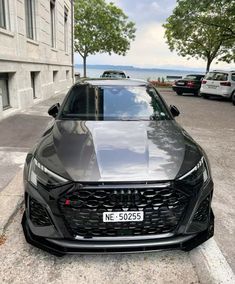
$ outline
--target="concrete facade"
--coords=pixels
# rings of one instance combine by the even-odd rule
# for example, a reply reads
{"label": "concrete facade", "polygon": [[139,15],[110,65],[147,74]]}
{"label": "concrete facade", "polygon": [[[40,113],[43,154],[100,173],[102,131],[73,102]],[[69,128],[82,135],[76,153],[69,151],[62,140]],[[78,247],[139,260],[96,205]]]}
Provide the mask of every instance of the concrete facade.
{"label": "concrete facade", "polygon": [[[63,92],[66,92],[73,82],[73,62],[72,39],[73,5],[71,0],[0,0],[4,3],[0,11],[0,17],[2,17],[0,31],[0,119],[6,116],[16,109],[23,109],[32,105],[39,100],[43,100]],[[8,98],[6,101],[6,88],[8,93]],[[29,15],[28,9],[31,9],[31,14]]]}

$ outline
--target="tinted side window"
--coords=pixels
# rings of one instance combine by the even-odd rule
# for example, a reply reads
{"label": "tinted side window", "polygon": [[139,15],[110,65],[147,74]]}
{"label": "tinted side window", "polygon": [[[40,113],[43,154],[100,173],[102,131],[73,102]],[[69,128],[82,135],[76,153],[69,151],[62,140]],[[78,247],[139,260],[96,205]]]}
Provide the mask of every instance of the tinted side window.
{"label": "tinted side window", "polygon": [[235,81],[235,73],[232,73],[231,76],[232,80]]}
{"label": "tinted side window", "polygon": [[186,79],[197,80],[198,79],[197,76],[193,75],[188,75],[184,78]]}
{"label": "tinted side window", "polygon": [[88,85],[79,85],[81,86],[76,86],[72,89],[67,102],[66,103],[64,107],[64,112],[72,114],[85,113],[87,114],[96,112],[95,111],[95,100],[94,89],[89,89]]}

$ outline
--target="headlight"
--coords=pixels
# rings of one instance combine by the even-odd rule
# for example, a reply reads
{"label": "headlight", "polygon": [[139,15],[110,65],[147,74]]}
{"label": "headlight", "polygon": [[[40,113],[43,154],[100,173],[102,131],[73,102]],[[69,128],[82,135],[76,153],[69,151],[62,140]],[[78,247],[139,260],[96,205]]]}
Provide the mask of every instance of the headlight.
{"label": "headlight", "polygon": [[29,170],[28,181],[34,185],[34,186],[38,186],[40,184],[48,188],[50,188],[63,185],[69,182],[68,180],[58,175],[51,171],[41,164],[34,158],[31,161]]}
{"label": "headlight", "polygon": [[206,162],[204,157],[202,157],[196,166],[188,172],[179,178],[178,179],[178,180],[183,182],[187,185],[195,186],[196,185],[202,185],[208,181],[209,177],[209,173],[208,166]]}

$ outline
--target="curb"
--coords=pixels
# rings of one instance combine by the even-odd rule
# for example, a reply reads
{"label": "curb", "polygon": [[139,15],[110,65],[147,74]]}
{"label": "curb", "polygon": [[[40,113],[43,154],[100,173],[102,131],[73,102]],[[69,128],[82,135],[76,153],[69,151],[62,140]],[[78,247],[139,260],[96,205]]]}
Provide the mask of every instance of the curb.
{"label": "curb", "polygon": [[22,204],[23,202],[23,170],[20,170],[10,183],[0,192],[0,236],[3,235],[8,225]]}
{"label": "curb", "polygon": [[203,244],[189,252],[189,256],[193,265],[194,265],[196,272],[201,283],[210,284],[231,284],[235,283],[235,277],[233,272],[214,239],[214,237]]}

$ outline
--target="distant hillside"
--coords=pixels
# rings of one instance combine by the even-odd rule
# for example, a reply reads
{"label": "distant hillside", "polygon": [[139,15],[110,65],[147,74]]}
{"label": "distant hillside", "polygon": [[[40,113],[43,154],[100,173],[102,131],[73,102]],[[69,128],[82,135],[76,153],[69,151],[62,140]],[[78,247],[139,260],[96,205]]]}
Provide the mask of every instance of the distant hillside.
{"label": "distant hillside", "polygon": [[[184,68],[180,69],[162,68],[141,68],[132,66],[114,65],[87,65],[87,68],[90,69],[97,69],[108,70],[110,69],[130,71],[156,71],[154,72],[169,71],[190,71],[190,69],[188,69],[188,70]],[[83,65],[81,64],[75,64],[75,68],[79,69],[83,69]],[[201,71],[201,69],[191,68],[191,71]]]}
{"label": "distant hillside", "polygon": [[[132,66],[128,66],[112,65],[87,65],[87,68],[94,69],[114,69],[121,70],[125,69],[126,70],[131,70],[136,69],[136,68]],[[83,68],[83,65],[81,64],[75,64],[75,67],[78,68]]]}

